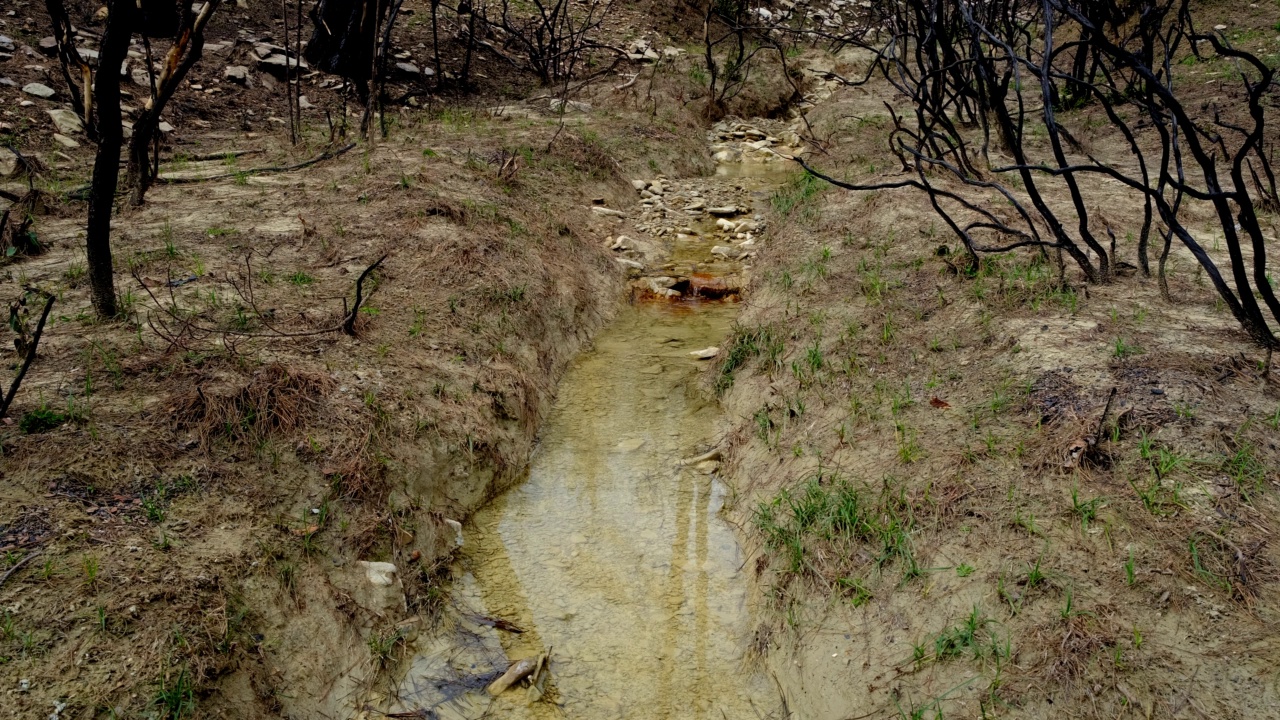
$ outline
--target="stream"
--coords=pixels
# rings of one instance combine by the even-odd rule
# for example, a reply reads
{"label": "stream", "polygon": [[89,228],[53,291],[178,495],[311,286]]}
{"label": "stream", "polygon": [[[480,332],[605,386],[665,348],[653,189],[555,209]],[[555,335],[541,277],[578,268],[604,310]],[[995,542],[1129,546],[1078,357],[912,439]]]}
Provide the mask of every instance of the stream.
{"label": "stream", "polygon": [[[781,702],[774,682],[747,656],[754,623],[742,549],[720,514],[727,490],[715,474],[717,462],[682,463],[715,445],[721,409],[700,382],[708,362],[690,353],[723,344],[737,314],[736,292],[700,295],[698,287],[715,287],[726,276],[741,279],[762,225],[762,205],[787,175],[779,163],[752,162],[748,155],[770,135],[724,126],[711,136],[719,170],[714,177],[635,183],[643,198],[640,215],[618,223],[637,237],[620,236],[613,248],[633,276],[632,288],[656,290],[656,294],[639,293],[563,378],[525,480],[480,510],[467,525],[442,630],[415,642],[407,669],[386,695],[385,712],[444,718],[704,718],[721,720],[780,717]],[[485,688],[511,665],[527,658],[540,666],[536,681],[525,680],[494,698]]]}

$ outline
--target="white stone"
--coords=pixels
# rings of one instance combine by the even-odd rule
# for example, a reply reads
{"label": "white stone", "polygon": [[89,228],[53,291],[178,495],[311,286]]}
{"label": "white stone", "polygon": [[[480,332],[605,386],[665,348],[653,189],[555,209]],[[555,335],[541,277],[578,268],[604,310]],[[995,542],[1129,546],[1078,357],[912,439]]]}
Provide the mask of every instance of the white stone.
{"label": "white stone", "polygon": [[444,520],[445,525],[454,530],[455,536],[455,546],[459,547],[463,546],[463,539],[462,524],[458,521],[446,518]]}
{"label": "white stone", "polygon": [[162,121],[157,125],[157,129],[163,134],[167,134],[173,132],[175,128],[169,122]]}
{"label": "white stone", "polygon": [[81,145],[75,140],[60,133],[54,133],[52,137],[54,141],[66,148],[76,148]]}
{"label": "white stone", "polygon": [[713,346],[703,349],[690,352],[689,355],[700,360],[706,360],[715,358],[719,353],[719,348]]}
{"label": "white stone", "polygon": [[239,65],[232,65],[226,67],[224,71],[224,78],[232,82],[243,85],[248,83],[249,71],[247,66]]}
{"label": "white stone", "polygon": [[714,246],[711,251],[712,255],[728,258],[733,257],[736,253],[734,248],[723,246]]}
{"label": "white stone", "polygon": [[78,133],[83,131],[83,125],[79,116],[73,111],[61,108],[55,108],[47,111],[59,133],[68,135]]}
{"label": "white stone", "polygon": [[33,82],[23,86],[23,92],[44,99],[48,99],[52,97],[56,94],[54,90],[43,84]]}
{"label": "white stone", "polygon": [[395,584],[396,580],[397,568],[394,564],[385,562],[359,561],[356,563],[364,569],[367,579],[370,584],[380,587],[389,587]]}
{"label": "white stone", "polygon": [[625,214],[623,212],[609,208],[594,206],[591,209],[594,214],[608,217],[625,218]]}

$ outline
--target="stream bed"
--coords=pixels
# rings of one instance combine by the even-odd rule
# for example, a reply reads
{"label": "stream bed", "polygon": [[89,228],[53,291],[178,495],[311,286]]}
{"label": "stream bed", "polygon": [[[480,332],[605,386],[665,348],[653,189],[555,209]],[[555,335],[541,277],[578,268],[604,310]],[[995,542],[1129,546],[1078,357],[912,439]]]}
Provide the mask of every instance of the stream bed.
{"label": "stream bed", "polygon": [[[732,531],[718,516],[726,489],[710,472],[712,464],[683,465],[680,459],[701,453],[713,442],[719,407],[697,385],[701,363],[688,353],[722,342],[737,311],[733,303],[646,303],[627,308],[565,376],[526,480],[478,512],[466,529],[461,561],[463,576],[452,591],[451,632],[420,649],[396,691],[398,711],[429,707],[441,717],[569,718],[763,718],[777,711],[778,697],[767,676],[753,670],[744,657],[752,627],[742,553]],[[537,689],[518,687],[492,699],[483,686],[512,662],[549,653],[551,669]],[[523,632],[493,628],[509,623]]]}
{"label": "stream bed", "polygon": [[[738,309],[736,300],[772,191],[794,174],[769,148],[780,142],[754,127],[721,125],[711,136],[718,165],[715,177],[633,182],[642,199],[639,217],[617,221],[639,236],[608,238],[639,292],[563,378],[525,480],[478,511],[467,525],[441,627],[412,643],[407,669],[379,693],[387,716],[441,718],[724,720],[778,718],[784,715],[777,685],[747,653],[757,624],[748,601],[750,583],[733,529],[720,516],[727,490],[716,476],[717,461],[685,462],[718,445],[721,409],[702,383],[707,362],[692,353],[724,347]],[[487,692],[489,684],[522,660],[538,670],[496,697]]]}

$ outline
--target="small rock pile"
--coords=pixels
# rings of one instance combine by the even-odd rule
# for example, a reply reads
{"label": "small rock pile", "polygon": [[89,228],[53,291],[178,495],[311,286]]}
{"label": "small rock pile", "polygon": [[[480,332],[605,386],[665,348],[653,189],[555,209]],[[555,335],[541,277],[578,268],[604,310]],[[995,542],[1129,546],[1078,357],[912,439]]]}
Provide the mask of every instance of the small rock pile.
{"label": "small rock pile", "polygon": [[713,158],[717,163],[726,164],[745,162],[761,162],[766,163],[789,162],[792,157],[806,154],[808,150],[798,133],[790,128],[777,131],[776,136],[758,128],[741,122],[723,121],[712,128],[709,134]]}

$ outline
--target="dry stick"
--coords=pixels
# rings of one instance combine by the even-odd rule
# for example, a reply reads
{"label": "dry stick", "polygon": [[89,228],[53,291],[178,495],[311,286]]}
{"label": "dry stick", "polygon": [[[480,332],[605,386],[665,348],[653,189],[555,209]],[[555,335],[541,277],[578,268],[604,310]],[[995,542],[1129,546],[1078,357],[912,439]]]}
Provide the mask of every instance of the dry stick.
{"label": "dry stick", "polygon": [[363,283],[368,275],[381,264],[389,256],[385,254],[375,262],[364,270],[359,277],[356,284],[356,294],[354,304],[349,314],[342,325],[342,330],[346,335],[355,336],[355,323],[363,298]]}
{"label": "dry stick", "polygon": [[11,576],[20,568],[30,560],[39,555],[40,551],[36,551],[29,554],[13,566],[2,576],[0,576],[0,587],[2,587],[9,578]]}
{"label": "dry stick", "polygon": [[0,403],[0,417],[5,417],[25,375],[36,356],[39,342],[48,317],[56,297],[50,293],[45,293],[47,298],[46,303],[32,338],[32,342],[24,361],[13,381],[7,394]]}
{"label": "dry stick", "polygon": [[333,151],[327,151],[307,161],[289,166],[275,166],[255,168],[244,171],[227,173],[203,177],[189,178],[167,178],[157,177],[154,182],[168,184],[192,184],[206,181],[254,175],[288,172],[305,168],[323,161],[337,157],[356,147],[356,143],[352,143]]}
{"label": "dry stick", "polygon": [[1107,416],[1110,412],[1114,399],[1117,394],[1117,387],[1112,387],[1100,418],[1094,433],[1095,438],[1101,438]]}

